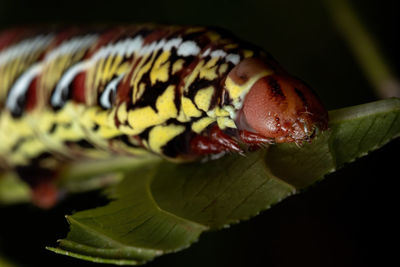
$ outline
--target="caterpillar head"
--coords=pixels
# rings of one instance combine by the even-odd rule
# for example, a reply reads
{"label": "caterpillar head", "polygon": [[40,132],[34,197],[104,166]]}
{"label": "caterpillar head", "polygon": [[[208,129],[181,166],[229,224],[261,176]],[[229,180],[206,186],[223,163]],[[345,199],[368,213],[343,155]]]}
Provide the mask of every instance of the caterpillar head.
{"label": "caterpillar head", "polygon": [[262,62],[257,59],[245,59],[234,68],[229,75],[238,82],[266,69],[269,70],[268,74],[262,76],[253,82],[250,89],[246,95],[241,109],[238,114],[237,123],[239,130],[247,130],[272,139],[277,143],[288,142],[302,143],[304,141],[309,141],[315,134],[317,130],[326,130],[328,121],[328,114],[319,99],[308,85],[284,71],[274,62],[270,64]]}

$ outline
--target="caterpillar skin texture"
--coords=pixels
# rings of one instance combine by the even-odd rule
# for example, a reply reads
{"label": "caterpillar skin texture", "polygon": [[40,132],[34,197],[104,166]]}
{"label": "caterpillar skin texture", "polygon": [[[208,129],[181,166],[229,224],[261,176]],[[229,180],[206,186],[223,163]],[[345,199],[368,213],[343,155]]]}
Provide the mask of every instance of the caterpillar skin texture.
{"label": "caterpillar skin texture", "polygon": [[243,144],[251,146],[268,143],[297,142],[309,141],[318,129],[323,130],[327,128],[328,115],[318,98],[308,86],[282,69],[274,59],[266,53],[237,39],[224,31],[198,27],[160,26],[156,25],[133,25],[108,28],[85,28],[72,27],[60,30],[50,27],[46,30],[19,28],[4,31],[0,35],[0,165],[6,168],[38,164],[42,167],[51,169],[60,161],[84,158],[105,158],[115,154],[140,156],[149,153],[154,153],[173,161],[191,161],[208,155],[229,152],[242,152]]}

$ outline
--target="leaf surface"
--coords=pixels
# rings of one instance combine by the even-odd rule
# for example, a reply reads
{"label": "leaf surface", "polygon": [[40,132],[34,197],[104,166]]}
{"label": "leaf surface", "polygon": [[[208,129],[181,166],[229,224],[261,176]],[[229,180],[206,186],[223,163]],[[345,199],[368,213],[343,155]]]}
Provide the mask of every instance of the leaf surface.
{"label": "leaf surface", "polygon": [[331,111],[329,129],[316,137],[312,143],[300,147],[294,144],[281,144],[243,156],[237,155],[226,156],[218,160],[203,163],[175,164],[155,159],[123,169],[123,180],[109,191],[109,197],[113,200],[106,206],[79,212],[67,218],[71,226],[68,236],[60,241],[58,248],[48,248],[55,252],[91,261],[118,264],[141,264],[159,255],[184,249],[197,240],[201,233],[208,230],[222,228],[254,216],[289,196],[302,190],[346,164],[380,147],[400,135],[400,99],[388,99],[367,104]]}

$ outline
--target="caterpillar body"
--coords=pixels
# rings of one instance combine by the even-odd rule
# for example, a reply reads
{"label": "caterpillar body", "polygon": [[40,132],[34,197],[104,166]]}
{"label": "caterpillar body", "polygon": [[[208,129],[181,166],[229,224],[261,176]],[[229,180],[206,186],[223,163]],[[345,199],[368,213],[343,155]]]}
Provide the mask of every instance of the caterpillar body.
{"label": "caterpillar body", "polygon": [[120,27],[83,29],[76,27],[43,30],[20,28],[3,31],[0,35],[0,168],[23,168],[38,164],[41,169],[55,169],[55,162],[80,158],[104,158],[114,154],[139,156],[149,153],[157,154],[172,161],[191,161],[208,155],[224,153],[228,151],[242,153],[242,144],[253,145],[277,142],[302,142],[312,139],[317,129],[324,130],[327,126],[328,114],[319,100],[309,87],[283,70],[270,55],[255,47],[239,40],[225,31],[201,27],[163,26],[155,25],[133,25]]}

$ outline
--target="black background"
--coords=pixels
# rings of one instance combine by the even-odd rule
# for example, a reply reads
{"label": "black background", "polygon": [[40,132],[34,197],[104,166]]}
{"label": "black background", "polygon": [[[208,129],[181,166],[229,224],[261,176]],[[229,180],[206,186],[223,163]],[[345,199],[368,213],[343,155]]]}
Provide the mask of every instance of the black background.
{"label": "black background", "polygon": [[[202,235],[198,243],[179,253],[161,256],[147,266],[369,266],[386,266],[395,259],[398,246],[396,216],[398,211],[397,190],[395,182],[399,177],[398,163],[399,139],[329,176],[324,180],[301,194],[289,198],[253,219],[227,229]],[[0,29],[17,24],[60,23],[85,23],[156,22],[168,24],[197,25],[215,25],[227,28],[242,38],[258,45],[270,52],[286,69],[305,80],[313,86],[329,110],[376,100],[372,88],[330,20],[325,6],[318,0],[302,1],[289,0],[273,1],[210,1],[117,1],[41,1],[15,0],[11,1],[0,1]],[[14,262],[22,266],[96,266],[94,264],[54,254],[43,249],[47,245],[55,245],[56,239],[66,236],[68,226],[63,215],[105,203],[104,199],[97,192],[74,196],[49,211],[43,211],[28,205],[0,208],[0,254],[6,255]],[[367,28],[375,38],[397,75],[399,74],[399,4],[389,0],[374,1],[352,0],[352,4],[356,7]]]}

